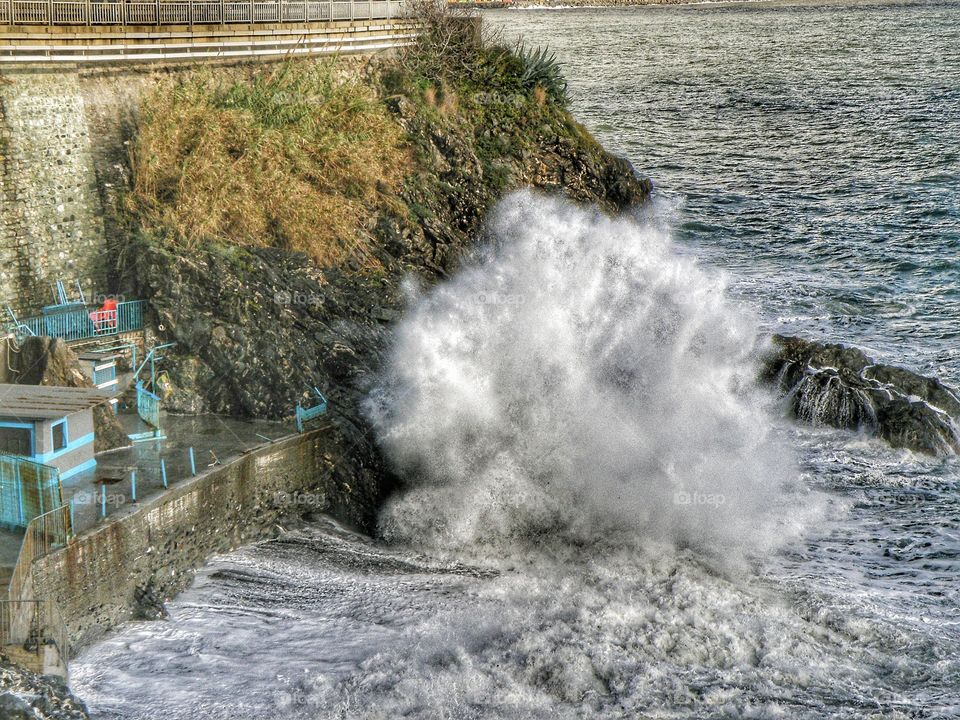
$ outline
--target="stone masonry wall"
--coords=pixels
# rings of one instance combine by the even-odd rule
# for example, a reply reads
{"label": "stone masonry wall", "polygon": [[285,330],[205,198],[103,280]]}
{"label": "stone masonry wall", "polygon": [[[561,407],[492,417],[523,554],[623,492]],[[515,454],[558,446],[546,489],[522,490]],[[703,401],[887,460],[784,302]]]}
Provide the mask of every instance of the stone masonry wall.
{"label": "stone masonry wall", "polygon": [[179,483],[166,493],[141,504],[127,514],[79,538],[65,548],[38,560],[33,567],[35,596],[55,599],[66,623],[74,652],[133,615],[144,594],[168,599],[188,585],[195,570],[214,554],[272,535],[278,525],[293,522],[305,509],[326,510],[349,520],[350,512],[337,511],[345,501],[343,485],[336,482],[328,447],[333,440],[329,431],[319,430],[270,444],[231,463]]}
{"label": "stone masonry wall", "polygon": [[[0,313],[6,321],[5,305],[11,306],[19,315],[35,314],[41,306],[53,303],[52,284],[57,279],[64,279],[72,296],[74,280],[80,280],[90,302],[117,293],[117,248],[126,229],[117,225],[112,210],[129,179],[129,147],[137,128],[141,99],[169,76],[197,71],[197,64],[114,63],[79,67],[74,65],[0,67]],[[228,78],[242,76],[246,65],[279,60],[267,58],[256,61],[239,61],[204,68]],[[339,58],[342,72],[358,72],[370,56],[362,53]]]}
{"label": "stone masonry wall", "polygon": [[55,279],[80,280],[87,289],[101,285],[105,268],[102,253],[103,224],[79,75],[69,68],[4,69],[0,78],[0,117],[2,121],[0,178],[0,302],[22,312],[53,301],[51,286]]}

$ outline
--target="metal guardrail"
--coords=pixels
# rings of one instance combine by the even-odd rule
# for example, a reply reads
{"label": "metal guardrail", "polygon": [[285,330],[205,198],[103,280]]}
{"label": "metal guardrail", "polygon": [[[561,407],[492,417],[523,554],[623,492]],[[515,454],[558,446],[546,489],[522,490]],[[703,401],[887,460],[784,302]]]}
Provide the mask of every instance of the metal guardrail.
{"label": "metal guardrail", "polygon": [[138,380],[136,386],[137,408],[138,414],[141,419],[157,430],[160,426],[160,397],[148,390],[143,386],[143,382]]}
{"label": "metal guardrail", "polygon": [[33,561],[65,545],[74,536],[69,505],[62,505],[57,508],[31,520],[27,527],[18,557],[7,591],[8,599],[14,600],[28,598],[32,596],[29,580],[31,576]]}
{"label": "metal guardrail", "polygon": [[82,340],[100,337],[105,337],[143,329],[145,301],[138,300],[118,303],[116,310],[100,310],[90,311],[85,306],[65,309],[61,312],[56,312],[39,316],[19,319],[11,329],[21,340],[26,336],[30,335],[55,337],[70,341]]}
{"label": "metal guardrail", "polygon": [[34,561],[67,544],[73,537],[72,521],[69,506],[64,505],[34,518],[28,525],[4,601],[0,599],[0,646],[7,645],[40,646],[51,643],[55,645],[64,665],[69,657],[69,635],[56,603],[50,599],[36,600],[32,585],[32,569]]}
{"label": "metal guardrail", "polygon": [[0,635],[3,645],[17,645],[39,651],[42,646],[53,644],[57,649],[64,666],[69,659],[69,635],[58,607],[55,602],[40,600],[0,600]]}
{"label": "metal guardrail", "polygon": [[301,23],[343,20],[403,18],[405,11],[403,0],[277,0],[265,2],[220,0],[215,2],[200,0],[156,0],[152,2],[121,2],[89,0],[79,1],[45,0],[0,0],[0,25],[97,26],[110,25],[133,26],[292,23]]}
{"label": "metal guardrail", "polygon": [[298,432],[303,433],[305,423],[317,418],[326,413],[328,408],[328,402],[324,395],[317,388],[313,388],[315,405],[307,408],[303,407],[302,401],[298,403],[295,410],[295,416]]}

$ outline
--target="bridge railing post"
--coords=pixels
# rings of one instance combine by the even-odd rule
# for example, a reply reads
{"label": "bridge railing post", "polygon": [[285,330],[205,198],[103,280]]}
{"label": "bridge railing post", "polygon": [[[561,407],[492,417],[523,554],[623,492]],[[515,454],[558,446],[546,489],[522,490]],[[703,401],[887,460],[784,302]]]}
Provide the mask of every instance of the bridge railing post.
{"label": "bridge railing post", "polygon": [[91,27],[92,23],[92,15],[91,0],[85,0],[84,10],[86,17],[86,25]]}
{"label": "bridge railing post", "polygon": [[160,0],[155,0],[155,4],[156,24],[158,27],[161,23],[160,10]]}
{"label": "bridge railing post", "polygon": [[249,21],[251,25],[254,24],[254,0],[250,0],[249,7]]}
{"label": "bridge railing post", "polygon": [[54,23],[53,12],[53,0],[48,0],[47,4],[48,22],[51,27]]}

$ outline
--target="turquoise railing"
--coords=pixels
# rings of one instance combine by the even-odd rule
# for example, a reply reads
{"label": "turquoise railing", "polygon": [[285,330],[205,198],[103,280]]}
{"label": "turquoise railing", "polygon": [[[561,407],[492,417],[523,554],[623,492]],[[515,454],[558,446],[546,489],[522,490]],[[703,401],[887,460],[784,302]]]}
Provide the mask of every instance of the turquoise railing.
{"label": "turquoise railing", "polygon": [[298,403],[295,413],[297,428],[300,433],[304,432],[304,424],[326,413],[328,406],[327,400],[321,392],[317,388],[313,388],[316,404],[308,408],[303,407],[303,403]]}
{"label": "turquoise railing", "polygon": [[62,498],[59,472],[57,468],[34,462],[19,456],[0,454],[0,525],[10,528],[25,528],[32,519],[57,508],[62,505]]}
{"label": "turquoise railing", "polygon": [[118,303],[115,310],[91,310],[85,305],[78,303],[49,307],[43,315],[16,320],[9,329],[17,334],[20,339],[29,335],[54,337],[72,341],[111,336],[143,329],[145,305],[145,301],[138,300]]}
{"label": "turquoise railing", "polygon": [[157,430],[160,426],[160,398],[155,394],[145,389],[143,385],[142,381],[138,381],[136,386],[138,414],[142,420]]}

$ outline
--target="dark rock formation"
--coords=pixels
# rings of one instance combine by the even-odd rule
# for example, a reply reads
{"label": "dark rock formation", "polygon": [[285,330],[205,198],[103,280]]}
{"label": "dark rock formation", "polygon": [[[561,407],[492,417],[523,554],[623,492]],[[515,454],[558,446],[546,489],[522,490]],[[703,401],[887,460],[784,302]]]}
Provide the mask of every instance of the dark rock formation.
{"label": "dark rock formation", "polygon": [[82,701],[72,694],[64,681],[58,677],[38,675],[13,664],[4,656],[0,654],[0,718],[6,720],[88,720],[87,710]]}
{"label": "dark rock formation", "polygon": [[814,424],[865,432],[880,437],[894,447],[902,447],[934,455],[960,453],[960,397],[936,379],[922,376],[902,368],[878,364],[858,349],[835,344],[813,342],[794,337],[773,336],[774,351],[765,361],[761,377],[784,395],[789,410],[796,418]]}
{"label": "dark rock formation", "polygon": [[[24,342],[19,353],[16,357],[17,384],[25,384],[72,387],[79,388],[95,388],[93,382],[81,371],[79,360],[67,343],[59,339],[47,337],[28,337]],[[95,443],[96,453],[128,445],[129,438],[109,407],[98,407],[93,410],[96,434]]]}
{"label": "dark rock formation", "polygon": [[144,620],[152,620],[165,619],[169,616],[161,595],[157,590],[154,583],[152,581],[136,587],[134,591],[135,609],[133,615],[133,619]]}

